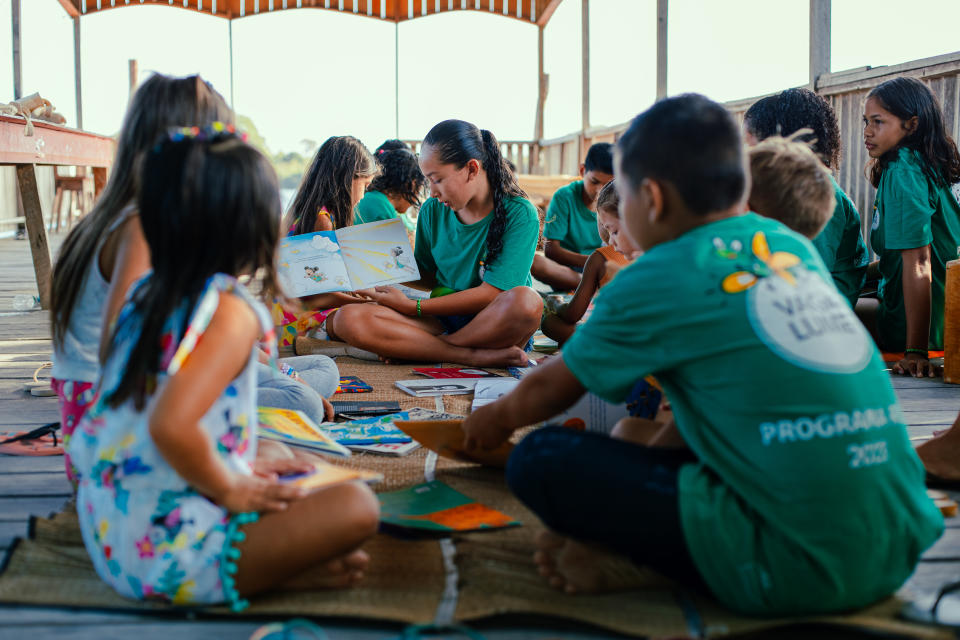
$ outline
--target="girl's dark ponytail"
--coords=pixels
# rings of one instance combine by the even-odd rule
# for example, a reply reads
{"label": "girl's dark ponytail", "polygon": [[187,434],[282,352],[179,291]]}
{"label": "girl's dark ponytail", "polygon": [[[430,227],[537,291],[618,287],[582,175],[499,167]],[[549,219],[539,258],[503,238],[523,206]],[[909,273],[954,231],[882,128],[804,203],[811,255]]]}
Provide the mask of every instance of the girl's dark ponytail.
{"label": "girl's dark ponytail", "polygon": [[498,257],[502,250],[507,218],[505,200],[509,196],[526,198],[526,195],[520,187],[515,174],[501,154],[499,144],[492,132],[485,130],[480,130],[484,151],[482,165],[487,175],[494,203],[493,216],[488,232],[486,241],[487,249],[486,264],[490,264]]}

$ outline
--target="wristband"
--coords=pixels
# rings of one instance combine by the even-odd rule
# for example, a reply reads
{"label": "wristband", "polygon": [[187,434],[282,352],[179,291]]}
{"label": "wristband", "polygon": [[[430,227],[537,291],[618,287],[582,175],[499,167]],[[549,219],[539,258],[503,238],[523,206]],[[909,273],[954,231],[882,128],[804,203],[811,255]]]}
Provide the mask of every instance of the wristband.
{"label": "wristband", "polygon": [[416,304],[416,308],[417,316],[420,317],[422,316],[421,303],[421,299],[417,299]]}
{"label": "wristband", "polygon": [[927,349],[909,348],[904,350],[904,354],[913,354],[922,355],[925,359],[929,359],[929,353]]}

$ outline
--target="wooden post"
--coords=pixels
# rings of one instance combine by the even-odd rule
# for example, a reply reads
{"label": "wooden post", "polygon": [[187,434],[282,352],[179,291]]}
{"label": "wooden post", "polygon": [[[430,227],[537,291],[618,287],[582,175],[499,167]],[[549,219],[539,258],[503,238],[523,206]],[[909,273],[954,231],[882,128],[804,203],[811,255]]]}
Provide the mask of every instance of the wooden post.
{"label": "wooden post", "polygon": [[135,59],[129,59],[129,93],[128,100],[132,98],[138,85],[138,61]]}
{"label": "wooden post", "polygon": [[229,59],[230,84],[230,108],[235,111],[234,92],[234,50],[233,43],[232,16],[228,18]]}
{"label": "wooden post", "polygon": [[82,95],[82,79],[81,56],[81,41],[80,20],[79,16],[73,18],[74,26],[74,45],[75,67],[75,78],[76,112],[77,115],[76,128],[83,130]]}
{"label": "wooden post", "polygon": [[816,92],[819,76],[831,73],[831,0],[810,0],[809,57],[810,88]]}
{"label": "wooden post", "polygon": [[657,42],[656,65],[656,100],[664,99],[667,95],[668,48],[667,50],[668,34],[668,10],[669,0],[657,0]]}
{"label": "wooden post", "polygon": [[92,171],[94,182],[94,199],[98,198],[106,184],[108,177],[108,169],[105,167],[94,167]]}
{"label": "wooden post", "polygon": [[581,0],[582,8],[581,26],[582,30],[581,46],[582,50],[582,122],[580,140],[580,152],[578,162],[582,161],[586,152],[586,133],[590,125],[590,112],[589,108],[590,92],[590,55],[589,32],[589,0]]}
{"label": "wooden post", "polygon": [[39,296],[42,309],[49,309],[50,298],[49,289],[51,270],[51,261],[38,190],[34,164],[21,164],[16,166],[16,172],[26,220],[26,227],[31,250]]}
{"label": "wooden post", "polygon": [[541,148],[540,143],[544,136],[544,119],[545,101],[547,97],[549,77],[544,73],[544,25],[538,25],[538,96],[536,108],[534,131],[534,141],[531,152],[531,172],[539,173]]}
{"label": "wooden post", "polygon": [[395,137],[399,140],[399,56],[399,19],[395,23]]}
{"label": "wooden post", "polygon": [[14,92],[13,98],[16,100],[22,97],[22,74],[21,51],[21,36],[20,25],[21,19],[20,0],[12,0],[11,5],[12,13],[11,17],[12,33],[13,74]]}

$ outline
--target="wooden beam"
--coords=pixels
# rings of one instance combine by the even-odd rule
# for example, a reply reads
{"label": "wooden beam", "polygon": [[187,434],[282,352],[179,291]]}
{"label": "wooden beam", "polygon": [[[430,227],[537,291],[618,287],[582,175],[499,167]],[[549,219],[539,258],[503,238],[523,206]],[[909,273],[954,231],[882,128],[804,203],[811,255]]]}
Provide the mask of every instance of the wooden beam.
{"label": "wooden beam", "polygon": [[581,0],[581,43],[582,65],[581,69],[582,73],[582,124],[581,129],[584,134],[590,126],[590,50],[589,27],[589,0]]}
{"label": "wooden beam", "polygon": [[562,0],[550,0],[538,17],[536,23],[538,26],[543,27],[547,24],[550,19]]}
{"label": "wooden beam", "polygon": [[534,131],[534,141],[538,143],[544,136],[544,119],[545,101],[547,96],[548,86],[548,77],[544,70],[544,26],[538,26],[538,98],[536,107],[536,111]]}
{"label": "wooden beam", "polygon": [[12,15],[11,13],[12,40],[14,99],[18,99],[22,97],[22,72],[21,49],[21,31],[20,27],[21,19],[20,0],[12,0],[11,5]]}
{"label": "wooden beam", "polygon": [[138,61],[135,59],[129,59],[129,90],[128,101],[132,98],[138,85]]}
{"label": "wooden beam", "polygon": [[34,120],[34,135],[30,137],[24,136],[25,121],[22,117],[0,116],[0,164],[30,164],[76,166],[109,167],[112,163],[115,152],[115,142],[110,138],[76,131],[48,123]]}
{"label": "wooden beam", "polygon": [[810,0],[809,8],[810,14],[809,43],[809,80],[811,89],[816,90],[818,77],[831,73],[831,0]]}
{"label": "wooden beam", "polygon": [[51,270],[51,261],[36,179],[35,168],[34,164],[21,164],[15,167],[26,220],[26,225],[32,256],[40,303],[42,309],[49,309],[49,286]]}
{"label": "wooden beam", "polygon": [[656,100],[664,99],[667,95],[668,50],[667,46],[668,42],[668,10],[669,0],[657,0],[657,43],[656,66]]}
{"label": "wooden beam", "polygon": [[60,4],[66,12],[71,18],[79,18],[80,14],[78,9],[71,0],[58,0]]}
{"label": "wooden beam", "polygon": [[82,96],[82,77],[81,54],[81,39],[80,18],[77,16],[73,18],[74,26],[75,88],[76,112],[77,115],[76,128],[82,131],[83,127]]}

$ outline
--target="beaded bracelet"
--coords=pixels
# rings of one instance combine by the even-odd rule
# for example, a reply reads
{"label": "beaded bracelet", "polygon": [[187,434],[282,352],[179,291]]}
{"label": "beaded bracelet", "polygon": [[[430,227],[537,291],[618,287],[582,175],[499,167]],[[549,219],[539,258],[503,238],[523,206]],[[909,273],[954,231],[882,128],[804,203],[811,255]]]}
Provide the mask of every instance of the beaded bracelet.
{"label": "beaded bracelet", "polygon": [[420,317],[422,316],[421,304],[421,300],[417,298],[416,305],[417,316]]}
{"label": "beaded bracelet", "polygon": [[928,350],[924,349],[912,348],[908,348],[904,350],[904,354],[913,354],[922,355],[924,359],[929,359],[929,354]]}

